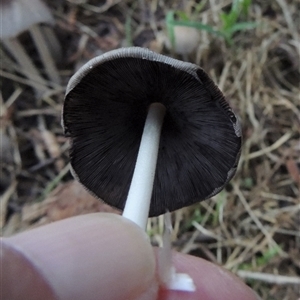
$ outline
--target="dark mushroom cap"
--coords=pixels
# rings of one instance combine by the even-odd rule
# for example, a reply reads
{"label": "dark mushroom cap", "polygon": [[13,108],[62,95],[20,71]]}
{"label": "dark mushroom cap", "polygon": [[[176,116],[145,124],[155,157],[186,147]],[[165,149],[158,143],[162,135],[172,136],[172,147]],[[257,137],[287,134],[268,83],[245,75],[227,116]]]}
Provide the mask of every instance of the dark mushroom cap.
{"label": "dark mushroom cap", "polygon": [[142,48],[133,47],[115,50],[95,58],[82,67],[71,79],[67,88],[63,112],[63,125],[66,135],[71,138],[70,158],[74,176],[94,195],[110,205],[123,210],[131,181],[148,108],[151,103],[160,102],[167,108],[162,130],[156,172],[149,216],[155,216],[184,207],[211,197],[219,192],[235,173],[241,149],[241,132],[239,122],[219,89],[204,71],[196,65],[167,57]]}

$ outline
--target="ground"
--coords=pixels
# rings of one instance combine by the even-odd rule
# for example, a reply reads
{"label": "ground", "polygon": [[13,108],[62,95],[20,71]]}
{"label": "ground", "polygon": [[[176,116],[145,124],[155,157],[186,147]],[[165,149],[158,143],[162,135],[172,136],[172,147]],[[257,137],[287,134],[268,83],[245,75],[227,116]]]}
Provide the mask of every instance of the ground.
{"label": "ground", "polygon": [[[299,193],[300,177],[300,71],[299,48],[300,2],[291,0],[241,1],[222,1],[218,0],[200,1],[139,1],[125,0],[89,1],[85,0],[47,1],[54,19],[54,33],[59,42],[58,47],[49,47],[59,73],[59,83],[50,77],[28,30],[20,34],[17,38],[44,79],[39,84],[25,73],[6,46],[1,42],[1,152],[1,179],[0,188],[1,198],[0,223],[3,237],[43,224],[78,214],[96,211],[115,211],[92,197],[73,179],[69,171],[68,158],[69,145],[61,127],[61,112],[66,86],[71,75],[90,58],[116,48],[132,45],[149,48],[155,51],[200,65],[218,85],[241,120],[243,131],[243,148],[237,174],[221,193],[211,199],[172,213],[173,226],[173,248],[179,251],[202,257],[225,267],[244,279],[264,299],[293,300],[300,297],[300,229],[300,197]],[[147,229],[153,244],[160,245],[164,218],[157,217],[150,220]],[[38,25],[48,37],[47,25]],[[232,3],[242,3],[241,7],[235,7]]]}

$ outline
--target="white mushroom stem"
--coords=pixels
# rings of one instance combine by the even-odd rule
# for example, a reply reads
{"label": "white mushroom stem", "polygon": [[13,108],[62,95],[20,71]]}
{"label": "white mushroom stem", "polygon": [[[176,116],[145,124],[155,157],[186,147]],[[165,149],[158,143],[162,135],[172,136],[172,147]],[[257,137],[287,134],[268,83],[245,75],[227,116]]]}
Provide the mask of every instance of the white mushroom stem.
{"label": "white mushroom stem", "polygon": [[188,274],[184,273],[177,273],[175,268],[172,263],[172,256],[171,237],[172,227],[171,216],[170,212],[166,212],[164,216],[164,220],[165,222],[163,238],[163,246],[160,250],[158,254],[158,273],[160,280],[168,289],[173,290],[189,292],[194,292],[196,289],[196,287],[193,280]]}
{"label": "white mushroom stem", "polygon": [[37,23],[29,28],[29,30],[31,34],[38,51],[40,55],[48,77],[53,83],[58,84],[60,83],[60,77],[51,54],[48,48],[47,42],[44,37]]}
{"label": "white mushroom stem", "polygon": [[155,175],[161,130],[166,109],[161,103],[154,103],[150,105],[141,141],[133,176],[123,213],[124,217],[134,222],[143,229],[145,229],[147,223]]}

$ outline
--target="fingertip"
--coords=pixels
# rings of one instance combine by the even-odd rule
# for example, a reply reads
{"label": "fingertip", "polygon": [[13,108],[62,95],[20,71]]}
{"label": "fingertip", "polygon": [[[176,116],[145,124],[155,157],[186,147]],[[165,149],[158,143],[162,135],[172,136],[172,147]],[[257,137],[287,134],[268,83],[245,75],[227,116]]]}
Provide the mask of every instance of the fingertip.
{"label": "fingertip", "polygon": [[47,300],[53,300],[55,297],[51,288],[50,287],[33,266],[24,256],[14,249],[8,246],[2,238],[0,241],[0,255],[1,275],[0,283],[1,299],[8,299],[12,300],[25,299],[38,300],[42,299]]}
{"label": "fingertip", "polygon": [[177,272],[189,274],[194,281],[196,288],[196,292],[192,293],[185,293],[173,291],[168,291],[164,290],[160,291],[160,300],[178,300],[182,299],[189,300],[195,300],[199,299],[206,300],[220,300],[218,299],[227,300],[237,299],[250,300],[258,300],[257,296],[253,290],[248,287],[245,283],[232,273],[219,266],[200,258],[175,252],[173,252],[173,262]]}
{"label": "fingertip", "polygon": [[[5,239],[5,244],[20,256],[13,263],[20,267],[25,262],[17,262],[20,258],[26,261],[24,271],[29,267],[30,272],[40,280],[31,280],[28,285],[38,295],[37,291],[51,294],[60,299],[103,299],[132,299],[147,300],[151,299],[170,300],[195,300],[232,299],[257,300],[257,297],[251,289],[235,276],[222,268],[202,259],[174,252],[172,254],[173,262],[177,272],[189,274],[193,279],[196,286],[196,293],[170,291],[161,289],[157,299],[158,278],[155,272],[155,255],[146,235],[140,228],[128,220],[120,216],[109,214],[91,214],[61,221]],[[10,276],[12,282],[18,286],[23,279],[21,267],[15,269]],[[26,295],[23,289],[21,296],[14,299],[19,299]],[[36,299],[48,299],[44,296]],[[14,297],[6,297],[10,300]],[[30,299],[35,299],[31,295]]]}
{"label": "fingertip", "polygon": [[27,257],[33,264],[38,271],[47,281],[59,299],[134,299],[152,285],[155,278],[155,260],[154,253],[145,233],[138,227],[130,221],[118,215],[99,213],[71,218],[29,231],[8,239],[10,245]]}

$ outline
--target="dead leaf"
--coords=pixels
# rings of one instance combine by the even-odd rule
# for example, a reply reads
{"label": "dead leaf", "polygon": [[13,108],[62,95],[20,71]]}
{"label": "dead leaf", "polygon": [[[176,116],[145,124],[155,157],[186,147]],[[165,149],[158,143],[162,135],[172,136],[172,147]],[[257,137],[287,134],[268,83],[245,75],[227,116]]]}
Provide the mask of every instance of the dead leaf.
{"label": "dead leaf", "polygon": [[298,166],[296,161],[292,158],[288,158],[286,162],[286,167],[292,179],[298,184],[300,184],[300,170]]}
{"label": "dead leaf", "polygon": [[42,203],[36,203],[24,206],[22,212],[22,221],[28,225],[32,225],[34,227],[74,216],[95,212],[107,212],[120,214],[119,211],[109,206],[100,200],[97,199],[92,196],[85,190],[81,184],[76,181],[71,181],[57,187]]}

